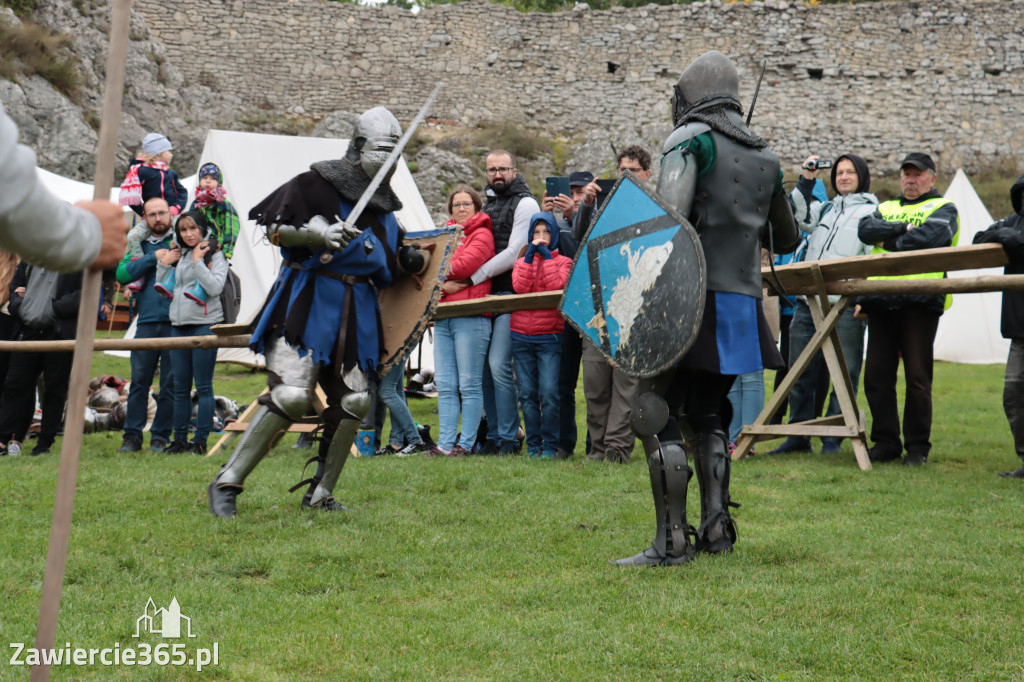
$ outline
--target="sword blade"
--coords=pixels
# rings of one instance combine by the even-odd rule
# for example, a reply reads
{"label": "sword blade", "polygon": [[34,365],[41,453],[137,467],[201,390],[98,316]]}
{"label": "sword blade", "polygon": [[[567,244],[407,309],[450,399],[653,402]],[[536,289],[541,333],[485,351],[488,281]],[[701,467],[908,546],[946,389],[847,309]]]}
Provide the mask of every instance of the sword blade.
{"label": "sword blade", "polygon": [[409,125],[405,132],[358,201],[350,214],[346,218],[347,223],[354,224],[358,219],[370,200],[400,156],[404,148],[415,131],[423,120],[445,84],[443,81],[437,84],[426,102],[417,115]]}

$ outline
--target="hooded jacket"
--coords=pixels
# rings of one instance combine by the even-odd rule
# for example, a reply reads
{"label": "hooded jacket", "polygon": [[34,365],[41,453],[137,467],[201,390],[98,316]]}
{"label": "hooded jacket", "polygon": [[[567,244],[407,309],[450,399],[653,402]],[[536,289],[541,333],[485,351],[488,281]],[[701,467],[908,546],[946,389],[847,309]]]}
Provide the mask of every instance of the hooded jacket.
{"label": "hooded jacket", "polygon": [[[201,325],[217,324],[224,319],[220,298],[228,272],[228,265],[223,255],[219,250],[211,255],[209,266],[202,259],[194,260],[194,250],[185,246],[175,222],[175,241],[181,248],[181,258],[173,265],[166,265],[157,261],[156,281],[165,281],[171,270],[175,270],[174,295],[170,302],[168,314],[172,326]],[[185,292],[194,290],[197,282],[206,293],[205,305],[201,305],[185,296]],[[203,235],[201,241],[210,238],[210,226],[200,217],[194,221],[199,225]],[[195,220],[197,213],[187,213],[182,216],[192,216]]]}
{"label": "hooded jacket", "polygon": [[[549,291],[559,291],[563,289],[572,267],[572,260],[559,254],[557,249],[559,232],[554,215],[549,212],[538,212],[531,217],[527,242],[522,258],[517,259],[512,272],[512,279],[515,292],[520,294]],[[537,310],[520,310],[512,313],[510,324],[512,332],[526,335],[559,334],[564,330],[564,320],[555,307]],[[550,247],[533,245],[534,232],[539,222],[545,222],[551,235]]]}
{"label": "hooded jacket", "polygon": [[[1012,205],[1015,212],[1005,218],[994,223],[984,231],[976,234],[973,239],[974,244],[991,243],[1002,244],[1009,261],[1004,270],[1004,274],[1024,275],[1024,174],[1015,181],[1010,191]],[[1001,333],[1003,337],[1011,339],[1024,339],[1024,291],[1004,291],[1002,295],[1001,326]]]}
{"label": "hooded jacket", "polygon": [[[463,223],[463,237],[452,258],[448,280],[468,280],[478,268],[494,256],[495,252],[491,218],[480,210]],[[478,284],[472,284],[461,291],[453,294],[443,294],[441,300],[447,302],[475,299],[489,295],[491,290],[491,280],[485,280]],[[453,219],[445,223],[450,226],[456,224]]]}
{"label": "hooded jacket", "polygon": [[[800,230],[809,234],[807,245],[802,258],[803,261],[816,261],[866,255],[870,253],[872,247],[859,239],[858,230],[860,219],[873,213],[878,207],[878,198],[870,192],[870,174],[866,163],[861,157],[851,154],[845,154],[837,158],[832,168],[831,183],[835,196],[831,201],[821,202],[813,197],[814,181],[802,177],[798,180],[797,187],[791,194],[795,207],[794,213]],[[853,164],[859,178],[858,191],[844,196],[838,193],[835,182],[837,165],[846,158]],[[839,295],[829,296],[830,302],[834,303],[839,300]]]}

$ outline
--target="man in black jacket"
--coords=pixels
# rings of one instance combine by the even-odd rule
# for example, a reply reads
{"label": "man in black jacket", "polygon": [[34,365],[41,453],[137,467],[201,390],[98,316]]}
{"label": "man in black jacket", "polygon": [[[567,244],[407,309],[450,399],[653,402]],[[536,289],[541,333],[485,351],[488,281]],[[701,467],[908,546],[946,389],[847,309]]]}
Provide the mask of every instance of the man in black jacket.
{"label": "man in black jacket", "polygon": [[[1012,433],[1016,453],[1022,460],[1022,466],[1014,471],[999,473],[1002,477],[1024,478],[1024,291],[1004,291],[1002,297],[1001,332],[1004,337],[1012,340],[1006,366],[1003,399],[1004,410]],[[974,236],[973,243],[998,243],[1003,245],[1009,262],[1005,268],[1004,274],[1024,275],[1024,174],[1014,182],[1010,192],[1012,205],[1015,212]]]}
{"label": "man in black jacket", "polygon": [[[35,404],[35,385],[41,373],[45,386],[42,402],[42,419],[39,439],[31,455],[41,455],[49,452],[62,422],[67,397],[73,352],[21,352],[11,364],[0,401],[0,440],[7,445],[6,454],[20,454],[20,443],[24,438],[31,423]],[[82,273],[61,274],[30,266],[22,261],[10,284],[10,311],[16,322],[12,339],[27,341],[74,339],[82,284]]]}

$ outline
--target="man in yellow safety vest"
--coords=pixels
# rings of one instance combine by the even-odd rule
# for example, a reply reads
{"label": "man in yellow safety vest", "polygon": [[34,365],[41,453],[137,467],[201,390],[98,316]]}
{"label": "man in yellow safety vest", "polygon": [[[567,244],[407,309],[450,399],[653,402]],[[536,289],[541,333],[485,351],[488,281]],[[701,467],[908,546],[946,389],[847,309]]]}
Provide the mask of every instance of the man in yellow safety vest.
{"label": "man in yellow safety vest", "polygon": [[[921,465],[926,462],[931,448],[933,345],[939,318],[952,299],[946,294],[889,294],[866,296],[858,299],[858,314],[868,317],[868,346],[864,369],[864,391],[872,416],[870,459],[875,463],[898,460],[906,448],[905,465]],[[862,242],[875,245],[872,253],[908,251],[957,245],[959,222],[956,206],[935,191],[936,165],[927,153],[912,152],[902,160],[900,173],[902,194],[899,198],[880,204],[874,213],[861,219],[857,232]],[[897,369],[902,355],[906,380],[902,442],[896,394]],[[945,278],[944,271],[892,277],[887,279],[914,279]]]}

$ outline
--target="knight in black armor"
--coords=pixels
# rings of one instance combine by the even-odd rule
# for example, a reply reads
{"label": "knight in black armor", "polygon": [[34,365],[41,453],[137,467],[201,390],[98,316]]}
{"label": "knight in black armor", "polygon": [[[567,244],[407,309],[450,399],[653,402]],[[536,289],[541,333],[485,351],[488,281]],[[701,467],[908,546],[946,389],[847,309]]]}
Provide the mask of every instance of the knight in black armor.
{"label": "knight in black armor", "polygon": [[398,121],[387,109],[377,106],[359,116],[349,147],[343,159],[314,163],[311,169],[288,181],[252,209],[249,216],[264,228],[271,242],[280,247],[284,261],[251,338],[252,349],[266,356],[269,392],[260,396],[258,409],[231,456],[208,489],[210,511],[219,517],[235,516],[235,501],[247,477],[269,450],[276,435],[308,412],[317,382],[327,395],[327,408],[322,415],[324,426],[315,475],[292,489],[309,484],[301,506],[330,510],[345,510],[332,494],[355,438],[357,428],[371,406],[369,386],[382,356],[383,346],[377,290],[389,286],[400,272],[419,274],[425,270],[429,254],[402,243],[402,232],[393,213],[403,206],[390,187],[390,175],[377,187],[364,211],[353,222],[346,220],[400,139],[402,131]]}
{"label": "knight in black armor", "polygon": [[[657,526],[652,546],[636,555],[613,562],[620,565],[659,565],[687,563],[699,552],[715,554],[732,550],[736,538],[729,491],[731,460],[727,445],[727,428],[731,415],[727,395],[737,374],[784,366],[763,313],[759,248],[772,245],[778,254],[794,251],[800,237],[782,181],[779,160],[764,141],[745,126],[738,91],[738,72],[729,59],[715,50],[697,58],[679,78],[672,101],[674,130],[664,144],[657,192],[693,225],[700,237],[707,268],[707,289],[702,322],[695,342],[675,368],[642,383],[633,422],[647,453]],[[687,451],[692,453],[701,496],[701,516],[698,529],[688,525],[686,515],[687,486],[694,472],[687,464]]]}

